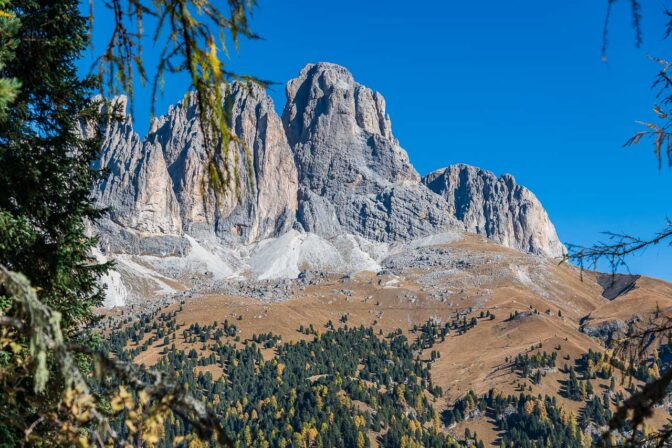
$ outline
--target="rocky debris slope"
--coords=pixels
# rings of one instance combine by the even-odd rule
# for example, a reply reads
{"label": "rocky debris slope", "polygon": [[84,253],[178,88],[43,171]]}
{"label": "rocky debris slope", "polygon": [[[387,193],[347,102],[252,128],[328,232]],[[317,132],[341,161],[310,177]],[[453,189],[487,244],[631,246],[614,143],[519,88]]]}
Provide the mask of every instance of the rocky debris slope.
{"label": "rocky debris slope", "polygon": [[297,218],[305,230],[325,236],[333,236],[344,232],[359,235],[375,241],[391,241],[406,240],[448,229],[463,228],[454,217],[449,205],[422,185],[418,174],[409,162],[408,156],[392,133],[390,120],[385,110],[385,100],[380,94],[356,82],[346,69],[335,64],[320,63],[306,65],[297,78],[287,82],[287,100],[282,119],[290,145],[293,149],[299,176],[299,207]]}
{"label": "rocky debris slope", "polygon": [[465,224],[467,231],[483,235],[506,246],[520,249],[529,252],[555,258],[561,258],[566,250],[559,240],[555,229],[541,203],[532,192],[523,186],[517,184],[512,175],[505,174],[498,178],[491,172],[461,163],[433,172],[423,177],[422,182],[433,191],[443,197],[454,212],[456,217]]}

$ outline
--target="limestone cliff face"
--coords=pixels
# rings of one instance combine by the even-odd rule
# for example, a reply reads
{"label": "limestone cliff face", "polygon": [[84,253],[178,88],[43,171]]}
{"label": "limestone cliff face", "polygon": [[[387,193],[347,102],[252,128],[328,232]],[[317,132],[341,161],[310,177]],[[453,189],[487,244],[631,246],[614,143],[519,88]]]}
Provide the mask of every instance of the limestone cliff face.
{"label": "limestone cliff face", "polygon": [[[103,141],[103,149],[100,162],[100,168],[105,168],[107,173],[95,192],[99,205],[109,209],[109,219],[123,227],[141,232],[171,234],[180,233],[181,225],[178,205],[167,170],[166,162],[161,148],[154,144],[143,142],[133,130],[130,116],[123,115],[110,121],[104,130]],[[125,112],[126,100],[122,97],[113,102],[114,109]]]}
{"label": "limestone cliff face", "polygon": [[334,64],[321,63],[307,65],[297,78],[287,84],[287,102],[283,114],[283,122],[289,143],[293,150],[299,177],[299,208],[297,218],[305,230],[328,236],[346,232],[379,241],[405,240],[437,232],[443,229],[458,229],[463,227],[453,216],[448,204],[420,183],[420,177],[410,163],[407,155],[392,134],[390,120],[385,111],[385,101],[381,95],[356,82],[346,69]]}
{"label": "limestone cliff face", "polygon": [[533,193],[523,186],[517,184],[512,175],[505,174],[498,178],[491,172],[467,165],[457,164],[431,173],[423,178],[423,183],[436,193],[442,196],[455,212],[455,216],[466,225],[467,231],[483,235],[504,245],[537,254],[553,257],[562,257],[565,250],[546,211]]}
{"label": "limestone cliff face", "polygon": [[[110,209],[109,220],[122,228],[115,230],[136,232],[150,237],[188,234],[202,239],[217,238],[234,243],[247,243],[282,234],[293,226],[297,205],[297,176],[292,154],[286,140],[281,121],[275,112],[272,101],[260,88],[235,84],[230,93],[233,129],[243,144],[230,143],[226,164],[232,172],[236,170],[238,174],[237,185],[232,180],[225,189],[217,190],[210,187],[208,175],[208,162],[193,96],[189,96],[152,124],[152,132],[142,141],[134,131],[129,117],[121,121],[111,121],[105,129],[103,149],[100,166],[109,172],[95,191],[99,204]],[[107,222],[104,227],[108,229],[115,227]]]}
{"label": "limestone cliff face", "polygon": [[194,97],[190,96],[186,101],[171,108],[167,114],[155,123],[155,131],[147,140],[155,141],[163,148],[166,155],[168,170],[180,207],[180,215],[185,232],[201,237],[206,237],[212,234],[227,241],[248,243],[284,233],[292,227],[297,206],[297,176],[291,151],[287,143],[281,121],[275,111],[272,100],[257,86],[249,86],[235,83],[228,99],[231,103],[232,129],[241,141],[242,145],[232,142],[228,149],[228,159],[222,162],[222,167],[226,166],[230,175],[230,179],[224,190],[213,189],[208,176],[208,164],[211,160],[205,150]]}
{"label": "limestone cliff face", "polygon": [[[508,175],[497,178],[492,173],[464,165],[454,165],[420,178],[392,131],[383,96],[356,82],[346,68],[331,63],[308,64],[286,87],[287,101],[281,119],[276,112],[272,101],[260,87],[233,83],[227,97],[231,112],[231,127],[242,143],[230,143],[220,166],[227,167],[231,180],[223,190],[213,189],[209,177],[210,156],[206,153],[194,96],[190,95],[153,122],[150,134],[143,139],[134,132],[130,116],[105,123],[103,149],[99,165],[108,171],[94,192],[99,204],[109,209],[109,216],[98,227],[109,252],[163,255],[184,255],[192,245],[186,236],[232,248],[283,235],[293,228],[328,238],[350,234],[380,243],[410,240],[447,231],[462,230],[481,234],[509,247],[552,257],[561,256],[564,249],[547,214],[535,196]],[[112,102],[123,112],[126,106],[124,97]]]}

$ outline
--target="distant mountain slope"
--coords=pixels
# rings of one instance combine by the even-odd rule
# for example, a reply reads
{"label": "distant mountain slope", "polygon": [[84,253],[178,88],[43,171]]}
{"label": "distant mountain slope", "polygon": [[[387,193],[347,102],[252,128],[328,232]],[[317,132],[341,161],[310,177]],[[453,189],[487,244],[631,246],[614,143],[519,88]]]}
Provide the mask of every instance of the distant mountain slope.
{"label": "distant mountain slope", "polygon": [[[267,363],[280,360],[278,344],[316,341],[331,328],[370,328],[383,339],[399,329],[413,347],[412,357],[419,364],[432,369],[429,382],[443,391],[432,403],[441,415],[469,392],[519,397],[523,394],[552,397],[587,437],[592,437],[596,447],[603,429],[584,416],[595,398],[606,401],[611,412],[628,392],[623,372],[613,367],[608,375],[589,373],[585,359],[588,352],[604,353],[605,330],[622,328],[634,319],[645,319],[659,308],[668,312],[672,306],[672,284],[644,277],[637,279],[637,287],[611,301],[603,297],[598,274],[584,273],[583,279],[578,268],[502,246],[477,235],[466,234],[463,238],[427,238],[392,249],[380,261],[379,273],[365,272],[347,275],[305,270],[296,280],[230,281],[206,291],[197,285],[185,286],[155,308],[142,308],[149,316],[144,342],[127,344],[139,364],[152,365],[173,356],[157,333],[164,327],[163,316],[173,312],[181,326],[173,343],[186,354],[194,350],[194,377],[207,372],[215,379],[228,374],[226,364],[205,362],[215,350],[201,339],[183,336],[194,325],[235,325],[235,333],[225,341],[232,346],[259,349]],[[488,412],[470,412],[455,424],[442,419],[439,432],[461,439],[467,427],[490,446],[500,446],[501,419]],[[569,367],[574,368],[585,388],[589,383],[594,392],[578,397],[568,396]],[[660,407],[649,424],[656,428],[668,421],[668,409]],[[260,334],[278,336],[276,347],[264,346]],[[127,319],[127,313],[111,310],[106,314]],[[259,375],[250,375],[250,381],[261,381]],[[552,364],[539,361],[552,355]],[[373,436],[371,446],[380,446]],[[442,337],[440,329],[450,328]],[[307,381],[315,381],[318,377],[310,376]],[[610,376],[615,380],[611,391]]]}

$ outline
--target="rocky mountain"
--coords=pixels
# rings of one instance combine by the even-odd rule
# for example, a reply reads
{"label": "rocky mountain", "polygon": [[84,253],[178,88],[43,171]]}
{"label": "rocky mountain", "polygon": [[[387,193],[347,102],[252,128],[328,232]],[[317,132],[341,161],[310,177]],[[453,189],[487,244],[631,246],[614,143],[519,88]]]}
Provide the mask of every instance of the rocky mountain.
{"label": "rocky mountain", "polygon": [[506,246],[556,258],[562,257],[565,249],[559,240],[555,229],[542,205],[533,193],[523,186],[517,184],[513,176],[505,174],[498,178],[491,172],[461,163],[433,172],[423,177],[422,182],[434,192],[442,196],[454,212],[456,217],[465,224],[467,231],[483,235]]}
{"label": "rocky mountain", "polygon": [[[237,182],[231,180],[225,189],[218,190],[210,188],[208,165],[209,161],[197,116],[195,100],[191,95],[152,123],[152,132],[142,141],[133,130],[130,116],[120,121],[111,121],[105,130],[101,168],[106,168],[108,173],[95,191],[99,204],[110,209],[109,222],[103,222],[106,240],[117,251],[137,253],[174,253],[174,248],[184,246],[183,236],[187,234],[200,240],[222,240],[232,244],[244,244],[279,235],[292,228],[297,207],[297,176],[292,154],[272,101],[259,87],[234,84],[230,95],[234,129],[243,144],[230,143],[225,166],[237,173]],[[156,244],[157,238],[173,242],[169,244]]]}
{"label": "rocky mountain", "polygon": [[[301,271],[314,268],[341,271],[380,269],[384,256],[419,239],[449,234],[451,238],[465,230],[485,236],[507,246],[551,258],[562,255],[563,248],[543,207],[530,191],[516,184],[509,174],[497,179],[492,173],[463,165],[454,165],[421,178],[393,134],[383,96],[356,82],[346,69],[331,63],[308,64],[286,87],[287,102],[280,118],[270,97],[260,87],[234,83],[226,99],[231,107],[231,126],[241,143],[231,142],[223,152],[226,189],[211,188],[211,160],[206,152],[193,94],[187,97],[153,122],[150,133],[142,139],[134,130],[130,115],[106,123],[100,165],[107,173],[94,192],[99,204],[109,209],[108,217],[98,224],[102,255],[122,260],[119,269],[146,282],[147,268],[162,292],[171,286],[169,280],[197,275],[221,278],[252,275],[257,278],[295,276]],[[126,106],[124,97],[112,102],[123,112]],[[135,286],[134,295],[144,295],[148,288]]]}
{"label": "rocky mountain", "polygon": [[395,241],[412,239],[447,229],[463,228],[455,218],[449,205],[423,187],[418,174],[410,163],[407,155],[392,134],[390,119],[385,110],[385,100],[380,94],[355,82],[351,74],[344,68],[334,64],[320,63],[306,66],[297,77],[287,84],[287,102],[283,114],[283,122],[289,143],[293,149],[299,176],[299,192],[300,204],[297,218],[305,230],[325,236],[333,236],[344,232],[356,234],[377,241]]}

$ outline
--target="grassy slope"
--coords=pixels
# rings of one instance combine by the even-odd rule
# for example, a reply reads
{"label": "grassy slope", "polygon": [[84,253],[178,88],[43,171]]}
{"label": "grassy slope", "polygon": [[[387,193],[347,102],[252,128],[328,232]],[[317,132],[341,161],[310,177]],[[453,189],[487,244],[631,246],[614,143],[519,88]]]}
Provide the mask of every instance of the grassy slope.
{"label": "grassy slope", "polygon": [[[452,334],[444,341],[433,346],[442,355],[432,366],[433,381],[444,389],[446,395],[435,404],[439,410],[471,389],[480,394],[493,388],[518,395],[520,382],[532,388],[532,394],[556,395],[563,406],[578,414],[584,403],[564,399],[559,392],[568,375],[560,372],[549,373],[538,386],[526,379],[522,380],[506,366],[505,359],[528,351],[532,345],[542,344],[542,350],[550,352],[559,344],[558,367],[572,363],[589,349],[601,350],[600,342],[578,331],[580,318],[590,315],[594,323],[617,318],[625,320],[635,314],[646,315],[657,308],[668,309],[672,307],[672,285],[656,279],[640,278],[635,289],[613,301],[601,297],[602,289],[590,272],[582,277],[575,268],[539,259],[471,236],[446,247],[474,254],[484,254],[483,262],[472,266],[467,270],[449,275],[429,285],[422,277],[429,271],[408,269],[396,276],[361,273],[351,277],[332,276],[320,284],[295,289],[295,298],[284,302],[268,303],[249,298],[218,295],[200,296],[185,303],[177,318],[178,322],[206,324],[227,319],[239,327],[242,341],[257,333],[273,332],[286,341],[313,338],[297,332],[300,325],[322,329],[330,319],[338,327],[341,316],[348,315],[347,324],[351,326],[366,325],[381,329],[384,335],[400,327],[413,340],[416,336],[408,333],[413,324],[421,324],[431,318],[446,322],[473,307],[468,319],[486,310],[495,314],[495,320],[479,319],[478,326],[462,335]],[[482,417],[459,425],[451,430],[460,435],[467,425],[487,442],[493,443],[497,437],[494,422]],[[136,361],[148,365],[155,363],[163,349],[160,341],[137,357]],[[451,291],[448,299],[435,300],[427,293],[430,289]],[[510,313],[529,311],[533,308],[540,312],[519,319],[509,320]],[[532,279],[525,272],[541,267],[542,275]],[[608,381],[594,381],[596,392],[607,386]],[[177,340],[177,348],[187,348],[187,344]],[[264,355],[269,358],[275,354],[271,348]],[[218,376],[217,367],[205,367]],[[664,421],[665,416],[659,413],[657,423]],[[428,358],[429,350],[421,356]]]}

